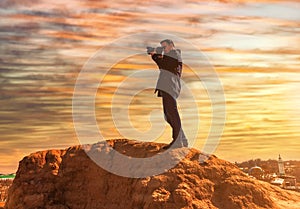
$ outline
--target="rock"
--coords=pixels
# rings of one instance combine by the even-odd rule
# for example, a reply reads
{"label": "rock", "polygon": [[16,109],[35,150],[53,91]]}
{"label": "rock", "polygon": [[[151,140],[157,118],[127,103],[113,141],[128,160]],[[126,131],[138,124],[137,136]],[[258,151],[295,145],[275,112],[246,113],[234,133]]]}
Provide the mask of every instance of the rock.
{"label": "rock", "polygon": [[[131,178],[119,176],[111,173],[100,167],[87,155],[82,146],[75,146],[62,150],[51,150],[34,153],[24,158],[20,161],[18,170],[13,183],[9,190],[9,195],[4,209],[118,209],[122,208],[129,209],[177,209],[181,208],[188,209],[260,209],[264,208],[281,209],[300,209],[300,193],[287,191],[258,180],[251,179],[241,171],[233,164],[213,156],[208,156],[193,148],[178,148],[169,153],[171,160],[186,150],[187,155],[176,166],[158,175],[141,178]],[[161,152],[161,148],[164,144],[149,142],[141,142],[122,139],[108,141],[109,145],[119,152],[129,156],[143,158],[153,156]],[[90,145],[91,151],[101,153],[105,158],[109,154],[109,150],[102,141],[94,145]],[[129,166],[125,160],[116,164],[125,169]]]}

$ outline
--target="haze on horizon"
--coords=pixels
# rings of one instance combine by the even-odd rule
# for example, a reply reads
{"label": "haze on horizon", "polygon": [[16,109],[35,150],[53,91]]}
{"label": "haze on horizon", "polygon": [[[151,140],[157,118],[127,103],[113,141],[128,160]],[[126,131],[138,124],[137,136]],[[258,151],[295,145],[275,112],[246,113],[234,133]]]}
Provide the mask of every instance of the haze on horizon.
{"label": "haze on horizon", "polygon": [[[286,160],[291,159],[300,160],[299,150],[300,146],[300,97],[298,93],[300,86],[300,36],[300,3],[295,0],[282,1],[276,0],[233,0],[211,1],[180,0],[175,5],[174,1],[142,1],[122,0],[117,2],[103,1],[83,1],[75,0],[54,2],[46,0],[22,1],[5,0],[0,2],[0,60],[1,110],[0,127],[1,134],[0,143],[0,173],[9,173],[17,171],[18,162],[27,154],[41,150],[68,147],[79,143],[74,129],[72,115],[72,97],[77,76],[85,63],[97,50],[121,37],[142,32],[159,32],[175,35],[192,43],[204,53],[216,70],[223,85],[226,99],[226,123],[220,143],[214,154],[221,158],[232,161],[241,161],[255,158],[270,159],[277,159],[279,153]],[[130,73],[148,68],[156,69],[147,55],[126,58],[115,65],[104,81],[105,88],[98,90],[96,102],[96,114],[102,134],[108,139],[121,137],[115,128],[110,113],[112,96],[119,82],[123,81]],[[153,96],[152,90],[146,90],[136,95],[130,110],[132,123],[138,130],[145,131],[150,127],[148,115],[154,109],[159,111],[155,115],[157,120],[161,120],[160,100]],[[195,148],[201,149],[210,126],[211,110],[209,98],[201,83],[191,83],[189,83],[196,97],[201,119]],[[167,127],[160,140],[167,143],[166,139],[171,138],[170,131]],[[183,80],[190,82],[191,72],[186,65]],[[189,117],[193,117],[192,113],[185,120],[185,129],[192,131],[193,124],[189,123]],[[180,108],[189,110],[189,106],[183,98]],[[150,40],[153,45],[160,40]],[[127,88],[135,88],[134,83]],[[209,75],[203,79],[210,79]]]}

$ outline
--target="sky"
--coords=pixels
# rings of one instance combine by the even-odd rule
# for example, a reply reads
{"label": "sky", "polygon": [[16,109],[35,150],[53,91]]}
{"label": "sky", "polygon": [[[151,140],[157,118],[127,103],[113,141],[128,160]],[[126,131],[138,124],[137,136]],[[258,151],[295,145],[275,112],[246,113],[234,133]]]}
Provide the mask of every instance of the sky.
{"label": "sky", "polygon": [[[83,142],[78,136],[75,130],[72,111],[74,88],[78,77],[89,61],[104,47],[113,45],[124,58],[113,64],[110,71],[105,76],[96,94],[95,109],[99,129],[105,139],[125,137],[120,134],[121,130],[131,131],[132,126],[141,133],[163,124],[161,105],[161,101],[153,96],[152,88],[139,91],[129,105],[130,122],[126,121],[119,115],[115,122],[112,117],[113,97],[119,84],[126,80],[130,74],[150,68],[155,71],[155,66],[145,54],[126,57],[126,53],[133,49],[144,50],[146,44],[158,45],[160,40],[154,35],[148,40],[141,42],[143,38],[134,40],[130,44],[118,45],[124,37],[129,37],[142,32],[162,33],[178,37],[176,44],[182,50],[185,65],[183,78],[194,97],[196,108],[191,105],[187,92],[183,91],[178,103],[186,134],[195,139],[193,146],[201,150],[208,139],[212,124],[212,102],[206,84],[212,83],[212,90],[216,92],[215,73],[222,87],[225,100],[226,114],[225,121],[218,121],[219,125],[225,124],[214,155],[232,162],[258,158],[267,159],[276,159],[279,153],[285,159],[300,159],[299,151],[300,145],[300,97],[297,93],[299,88],[300,44],[300,3],[295,0],[282,1],[278,0],[200,1],[193,0],[139,1],[126,0],[120,1],[85,1],[73,0],[51,1],[47,0],[23,1],[0,0],[0,83],[1,87],[0,148],[0,173],[15,172],[19,161],[25,156],[33,152],[50,149],[63,149]],[[143,78],[132,80],[119,96],[118,110],[127,109],[128,91],[142,88],[145,83],[156,80],[150,73],[148,79]],[[164,125],[162,130],[157,130],[160,135],[156,141],[168,143],[170,139],[170,127]],[[210,69],[203,67],[195,57],[201,51],[204,61],[210,64]],[[103,60],[108,61],[117,55],[111,46],[111,51],[107,50]],[[98,79],[105,74],[102,68],[97,68],[97,72],[91,75],[91,79]],[[196,80],[193,71],[201,73],[201,80]],[[83,94],[90,95],[86,89]],[[154,120],[152,126],[148,119]],[[192,46],[198,49],[192,52]],[[192,70],[188,64],[195,66]]]}

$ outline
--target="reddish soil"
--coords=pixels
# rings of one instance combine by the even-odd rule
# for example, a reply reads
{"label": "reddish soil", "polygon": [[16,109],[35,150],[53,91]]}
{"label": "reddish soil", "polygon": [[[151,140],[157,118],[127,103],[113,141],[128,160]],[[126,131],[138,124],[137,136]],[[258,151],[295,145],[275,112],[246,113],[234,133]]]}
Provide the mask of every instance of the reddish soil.
{"label": "reddish soil", "polygon": [[[181,148],[175,149],[169,153],[170,158],[176,158],[184,149],[188,154],[176,166],[159,175],[142,178],[132,178],[122,177],[108,172],[97,165],[89,158],[81,146],[74,146],[64,150],[55,150],[41,151],[27,156],[20,162],[16,177],[9,191],[9,196],[5,209],[29,209],[34,208],[57,209],[83,209],[87,208],[100,209],[177,209],[181,208],[188,209],[261,209],[265,208],[274,209],[300,209],[300,193],[283,190],[270,184],[249,178],[232,163],[219,159],[212,155],[203,163],[199,163],[199,158],[206,156],[194,148]],[[119,152],[134,157],[148,157],[159,153],[163,144],[150,142],[141,142],[122,139],[109,141],[110,146]],[[109,150],[100,141],[93,152],[97,153],[108,154]],[[126,162],[119,163],[126,168]]]}

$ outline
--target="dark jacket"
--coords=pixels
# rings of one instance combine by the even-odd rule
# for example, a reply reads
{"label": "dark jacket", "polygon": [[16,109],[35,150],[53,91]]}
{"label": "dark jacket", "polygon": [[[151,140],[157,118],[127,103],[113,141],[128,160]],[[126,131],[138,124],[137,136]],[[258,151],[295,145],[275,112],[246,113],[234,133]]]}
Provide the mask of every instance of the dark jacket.
{"label": "dark jacket", "polygon": [[163,56],[159,54],[154,54],[152,55],[152,59],[155,61],[159,68],[160,69],[162,69],[167,70],[173,73],[178,75],[180,78],[182,71],[182,66],[181,51],[178,49],[174,50],[172,50],[168,53],[164,54]]}
{"label": "dark jacket", "polygon": [[[170,51],[170,52],[163,55],[159,54],[154,54],[153,53],[152,58],[156,63],[158,65],[159,69],[163,69],[169,71],[178,76],[181,77],[182,71],[182,64],[181,51],[178,49],[174,50],[174,49]],[[161,90],[157,89],[155,89],[155,94],[157,91],[157,96],[160,97],[162,96]]]}

